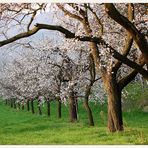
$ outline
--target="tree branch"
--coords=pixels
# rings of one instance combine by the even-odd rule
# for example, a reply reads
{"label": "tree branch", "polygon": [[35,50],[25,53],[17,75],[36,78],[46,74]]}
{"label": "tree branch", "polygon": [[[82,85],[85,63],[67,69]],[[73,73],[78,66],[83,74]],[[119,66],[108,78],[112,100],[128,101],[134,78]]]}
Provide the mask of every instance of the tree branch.
{"label": "tree branch", "polygon": [[110,52],[114,58],[119,60],[123,63],[134,69],[138,72],[143,75],[144,78],[148,80],[148,71],[143,68],[142,67],[141,65],[137,64],[137,63],[130,60],[126,57],[117,52],[116,50],[106,43],[104,41],[104,46],[105,44],[107,48],[108,47],[110,50]]}
{"label": "tree branch", "polygon": [[[120,88],[121,91],[125,86],[126,86],[135,78],[138,73],[136,70],[133,70],[133,71],[129,73],[126,77],[122,78],[118,83],[118,84]],[[140,59],[140,63],[139,63],[141,67],[145,65],[143,64],[145,64],[143,59],[141,57]]]}
{"label": "tree branch", "polygon": [[[131,48],[133,43],[133,39],[129,32],[127,30],[127,37],[125,41],[125,45],[122,51],[123,51],[122,54],[122,55],[126,57],[130,51]],[[128,17],[129,21],[132,21],[134,18],[134,5],[132,4],[128,4]],[[121,61],[117,61],[117,63],[116,63],[114,68],[113,69],[114,72],[116,73],[118,69],[119,69],[122,64],[122,62]]]}
{"label": "tree branch", "polygon": [[133,23],[132,23],[125,17],[118,12],[114,5],[110,3],[106,3],[105,6],[106,13],[115,21],[122,26],[130,33],[134,40],[137,44],[142,53],[146,64],[148,64],[148,44],[143,34],[139,31],[138,30],[134,25]]}
{"label": "tree branch", "polygon": [[106,43],[101,37],[95,37],[85,36],[83,37],[79,36],[75,36],[75,34],[64,28],[60,26],[51,25],[41,24],[36,24],[36,26],[31,30],[30,30],[27,32],[19,34],[9,39],[2,41],[0,41],[0,47],[1,47],[7,44],[12,43],[12,42],[22,38],[28,37],[34,34],[40,30],[40,29],[55,30],[60,32],[64,34],[65,34],[66,39],[67,38],[73,38],[78,40],[81,41],[96,42],[94,43],[104,45],[108,48],[109,48],[111,53],[113,57],[121,61],[125,64],[134,69],[135,69],[147,79],[148,79],[148,72],[136,63],[130,60],[119,53],[113,48]]}
{"label": "tree branch", "polygon": [[8,39],[1,41],[0,42],[0,47],[4,46],[5,45],[13,42],[22,38],[25,38],[33,35],[39,31],[40,29],[55,30],[60,32],[66,35],[64,36],[67,38],[75,38],[75,34],[64,28],[60,26],[51,25],[41,24],[36,24],[34,28],[33,29],[23,33],[21,33]]}

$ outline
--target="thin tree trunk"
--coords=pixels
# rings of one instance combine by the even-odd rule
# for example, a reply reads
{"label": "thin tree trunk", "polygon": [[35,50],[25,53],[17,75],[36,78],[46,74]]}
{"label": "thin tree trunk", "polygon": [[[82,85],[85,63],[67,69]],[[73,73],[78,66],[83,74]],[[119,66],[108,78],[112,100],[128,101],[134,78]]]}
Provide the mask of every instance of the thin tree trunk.
{"label": "thin tree trunk", "polygon": [[13,109],[13,99],[11,97],[10,102],[10,104]]}
{"label": "thin tree trunk", "polygon": [[69,104],[70,118],[70,122],[73,122],[77,120],[77,115],[76,102],[74,96],[74,92],[71,92],[70,96],[69,97]]}
{"label": "thin tree trunk", "polygon": [[7,106],[8,104],[8,100],[6,98],[5,103]]}
{"label": "thin tree trunk", "polygon": [[16,109],[16,98],[14,98],[13,103],[14,108]]}
{"label": "thin tree trunk", "polygon": [[88,102],[89,96],[91,92],[91,88],[93,84],[93,82],[90,82],[90,83],[86,88],[84,102],[84,106],[87,112],[88,116],[89,124],[90,126],[94,126],[94,122],[92,112]]}
{"label": "thin tree trunk", "polygon": [[34,108],[34,101],[35,100],[31,99],[31,110],[33,115],[35,113]]}
{"label": "thin tree trunk", "polygon": [[24,101],[23,99],[22,106],[22,110],[24,110]]}
{"label": "thin tree trunk", "polygon": [[39,115],[42,115],[41,105],[40,104],[40,100],[38,100],[38,107]]}
{"label": "thin tree trunk", "polygon": [[42,114],[41,106],[38,106],[39,114],[39,115],[43,115]]}
{"label": "thin tree trunk", "polygon": [[84,105],[87,112],[89,123],[90,126],[94,126],[94,122],[92,112],[88,102],[88,98],[85,98],[84,101]]}
{"label": "thin tree trunk", "polygon": [[29,100],[28,98],[27,101],[27,111],[30,111]]}
{"label": "thin tree trunk", "polygon": [[75,98],[76,106],[77,117],[78,119],[79,109],[78,102],[77,98]]}
{"label": "thin tree trunk", "polygon": [[8,105],[11,106],[11,101],[12,100],[8,99]]}
{"label": "thin tree trunk", "polygon": [[20,109],[20,102],[18,102],[18,109]]}
{"label": "thin tree trunk", "polygon": [[57,114],[58,118],[61,118],[61,110],[62,106],[60,97],[58,97],[57,100]]}
{"label": "thin tree trunk", "polygon": [[50,101],[48,97],[47,102],[47,114],[49,118],[50,116]]}
{"label": "thin tree trunk", "polygon": [[22,104],[22,110],[24,110],[24,104]]}
{"label": "thin tree trunk", "polygon": [[9,107],[10,103],[9,99],[7,99],[7,100],[7,104]]}

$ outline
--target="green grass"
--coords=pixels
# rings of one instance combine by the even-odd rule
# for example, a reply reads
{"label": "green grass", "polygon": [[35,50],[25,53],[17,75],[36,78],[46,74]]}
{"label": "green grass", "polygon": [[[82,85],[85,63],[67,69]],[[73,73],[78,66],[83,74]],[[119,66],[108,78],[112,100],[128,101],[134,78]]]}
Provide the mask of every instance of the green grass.
{"label": "green grass", "polygon": [[[46,114],[46,107],[43,108],[43,116],[38,115],[36,107],[36,114],[32,115],[31,112],[27,112],[26,110],[22,111],[23,110],[17,110],[5,105],[5,103],[1,101],[0,104],[0,144],[59,144],[148,144],[148,114],[141,111],[125,112],[124,111],[123,116],[125,127],[125,131],[117,133],[109,133],[106,128],[107,112],[106,106],[101,106],[98,104],[91,103],[91,108],[93,108],[93,112],[95,123],[95,127],[89,127],[88,124],[87,115],[81,102],[79,108],[79,118],[78,122],[70,123],[68,119],[68,107],[63,106],[62,113],[62,119],[57,119],[56,112],[56,103],[53,102],[51,105],[51,115],[49,119]],[[104,115],[103,119],[100,115],[100,111],[103,111]]]}

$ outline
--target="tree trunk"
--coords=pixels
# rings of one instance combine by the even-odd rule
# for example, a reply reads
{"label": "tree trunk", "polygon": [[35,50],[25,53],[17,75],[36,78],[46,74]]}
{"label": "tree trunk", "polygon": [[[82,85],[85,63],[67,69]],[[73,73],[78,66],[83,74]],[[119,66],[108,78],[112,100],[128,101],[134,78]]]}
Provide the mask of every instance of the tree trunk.
{"label": "tree trunk", "polygon": [[41,106],[38,106],[39,114],[39,115],[43,115],[42,114]]}
{"label": "tree trunk", "polygon": [[77,120],[77,114],[76,103],[74,95],[74,91],[73,93],[72,91],[69,97],[69,104],[70,118],[70,122],[73,122]]}
{"label": "tree trunk", "polygon": [[8,99],[8,105],[11,106],[11,99]]}
{"label": "tree trunk", "polygon": [[121,90],[120,90],[118,85],[116,81],[116,77],[115,76],[106,74],[106,78],[104,79],[104,83],[107,94],[108,100],[108,128],[110,132],[123,131],[123,127],[122,114],[121,97]]}
{"label": "tree trunk", "polygon": [[88,103],[88,98],[85,98],[84,101],[84,105],[87,112],[89,123],[90,126],[94,126],[94,122],[92,112],[90,107]]}
{"label": "tree trunk", "polygon": [[31,99],[31,106],[32,114],[34,114],[35,113],[34,108],[34,101],[35,100]]}
{"label": "tree trunk", "polygon": [[13,109],[13,99],[11,97],[10,102],[10,104]]}
{"label": "tree trunk", "polygon": [[[108,128],[110,132],[121,131],[123,130],[122,114],[121,105],[121,91],[117,85],[116,78],[116,76],[113,76],[112,73],[109,75],[108,75],[106,70],[105,69],[101,69],[102,79],[103,77],[103,83],[104,83],[108,98]],[[100,62],[99,51],[97,45],[93,42],[90,43],[91,53],[92,53],[95,65],[99,73],[100,67],[99,69]],[[91,35],[92,30],[91,29],[89,25],[88,19],[86,17],[84,24],[84,28],[88,36]]]}
{"label": "tree trunk", "polygon": [[29,100],[28,98],[27,101],[27,111],[30,111]]}
{"label": "tree trunk", "polygon": [[14,98],[13,103],[14,108],[16,109],[16,98]]}
{"label": "tree trunk", "polygon": [[91,81],[90,83],[86,88],[84,102],[84,106],[87,112],[89,123],[90,126],[94,126],[94,122],[92,112],[88,102],[89,96],[91,92],[91,88],[93,84]]}
{"label": "tree trunk", "polygon": [[8,104],[8,100],[6,98],[5,103],[7,106]]}
{"label": "tree trunk", "polygon": [[61,108],[62,106],[60,97],[58,97],[57,100],[57,114],[58,118],[61,118]]}
{"label": "tree trunk", "polygon": [[39,115],[42,115],[41,105],[40,104],[40,100],[38,100],[38,107]]}
{"label": "tree trunk", "polygon": [[24,110],[24,104],[22,104],[22,110]]}
{"label": "tree trunk", "polygon": [[18,102],[18,109],[20,109],[20,102]]}
{"label": "tree trunk", "polygon": [[49,118],[50,116],[50,101],[51,100],[47,99],[47,114]]}
{"label": "tree trunk", "polygon": [[22,110],[24,110],[24,99],[22,102]]}
{"label": "tree trunk", "polygon": [[75,98],[76,106],[77,117],[78,119],[79,111],[78,100],[79,99]]}

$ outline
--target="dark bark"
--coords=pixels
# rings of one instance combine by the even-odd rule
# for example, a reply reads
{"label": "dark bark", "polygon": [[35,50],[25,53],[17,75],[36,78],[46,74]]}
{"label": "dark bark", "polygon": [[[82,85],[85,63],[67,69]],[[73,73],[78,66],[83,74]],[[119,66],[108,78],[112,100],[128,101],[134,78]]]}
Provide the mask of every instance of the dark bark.
{"label": "dark bark", "polygon": [[8,104],[8,100],[6,98],[5,103],[7,106]]}
{"label": "dark bark", "polygon": [[47,114],[50,118],[50,101],[48,97],[47,102]]}
{"label": "dark bark", "polygon": [[14,98],[13,101],[13,105],[16,110],[16,98]]}
{"label": "dark bark", "polygon": [[10,105],[13,109],[13,99],[11,97],[10,101]]}
{"label": "dark bark", "polygon": [[35,113],[34,108],[34,101],[35,100],[31,99],[31,110],[33,115]]}
{"label": "dark bark", "polygon": [[70,118],[70,122],[73,122],[77,120],[77,114],[76,103],[75,99],[74,92],[71,92],[69,96],[69,108]]}
{"label": "dark bark", "polygon": [[61,113],[62,105],[60,97],[58,97],[57,100],[57,114],[58,118],[61,118]]}
{"label": "dark bark", "polygon": [[66,35],[64,36],[67,38],[74,38],[75,36],[75,34],[64,28],[60,26],[53,25],[41,24],[36,24],[34,28],[33,29],[26,32],[21,33],[8,39],[1,41],[0,42],[0,47],[4,46],[5,45],[13,42],[19,39],[25,38],[35,34],[36,33],[41,29],[54,30],[56,30]]}
{"label": "dark bark", "polygon": [[27,107],[27,111],[30,111],[30,107],[29,102],[31,100],[27,99],[27,105],[26,103]]}
{"label": "dark bark", "polygon": [[76,105],[77,117],[78,119],[79,108],[78,103],[78,99],[76,98],[75,97]]}

